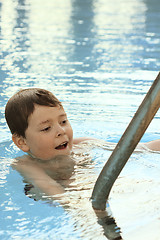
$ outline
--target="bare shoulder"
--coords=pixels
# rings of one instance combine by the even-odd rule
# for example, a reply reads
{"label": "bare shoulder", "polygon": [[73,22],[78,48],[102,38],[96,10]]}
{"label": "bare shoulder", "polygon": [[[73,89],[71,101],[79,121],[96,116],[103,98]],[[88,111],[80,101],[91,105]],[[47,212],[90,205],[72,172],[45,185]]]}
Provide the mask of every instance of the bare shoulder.
{"label": "bare shoulder", "polygon": [[28,155],[24,155],[24,156],[18,158],[17,157],[13,163],[12,167],[16,170],[23,176],[26,181],[32,184],[42,192],[48,196],[52,196],[57,194],[61,194],[64,193],[64,188],[47,174],[42,166],[35,161],[29,156]]}
{"label": "bare shoulder", "polygon": [[18,157],[13,160],[12,164],[12,168],[16,169],[22,164],[24,164],[28,162],[28,156],[27,155],[23,155],[25,156]]}
{"label": "bare shoulder", "polygon": [[38,166],[38,164],[32,160],[31,161],[31,157],[27,155],[24,155],[24,156],[16,158],[13,162],[12,164],[12,168],[16,170],[22,174],[24,176],[29,177],[33,177],[37,175],[39,173],[45,172]]}
{"label": "bare shoulder", "polygon": [[33,160],[32,162],[30,156],[26,155],[23,155],[23,156],[15,158],[12,163],[12,167],[15,168],[26,165],[33,165]]}

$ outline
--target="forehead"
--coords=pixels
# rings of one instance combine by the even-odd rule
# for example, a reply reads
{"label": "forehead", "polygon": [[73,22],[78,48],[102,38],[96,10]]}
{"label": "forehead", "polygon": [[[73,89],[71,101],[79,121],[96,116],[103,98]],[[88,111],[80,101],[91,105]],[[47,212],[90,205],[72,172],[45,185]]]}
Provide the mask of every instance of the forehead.
{"label": "forehead", "polygon": [[62,106],[53,107],[47,106],[35,105],[35,108],[33,112],[29,117],[28,119],[28,123],[29,125],[32,124],[32,123],[38,125],[36,124],[41,124],[42,122],[49,121],[53,121],[53,120],[61,117],[66,116],[66,114]]}

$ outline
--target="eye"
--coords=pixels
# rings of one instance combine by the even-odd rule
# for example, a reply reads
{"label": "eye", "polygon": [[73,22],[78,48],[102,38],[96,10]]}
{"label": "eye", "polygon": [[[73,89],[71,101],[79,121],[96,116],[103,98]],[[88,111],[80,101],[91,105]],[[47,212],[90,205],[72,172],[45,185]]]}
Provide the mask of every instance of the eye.
{"label": "eye", "polygon": [[46,132],[50,130],[51,127],[49,126],[50,127],[46,127],[40,131],[45,132]]}
{"label": "eye", "polygon": [[67,123],[67,119],[66,119],[62,121],[61,124],[64,125]]}

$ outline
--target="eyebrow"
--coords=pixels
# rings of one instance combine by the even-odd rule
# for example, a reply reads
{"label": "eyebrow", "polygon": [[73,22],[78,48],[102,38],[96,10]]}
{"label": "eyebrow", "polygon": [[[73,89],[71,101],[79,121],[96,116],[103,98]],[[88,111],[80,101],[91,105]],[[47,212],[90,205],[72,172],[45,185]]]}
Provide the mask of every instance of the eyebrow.
{"label": "eyebrow", "polygon": [[40,126],[47,123],[52,122],[49,120],[45,120],[47,121],[43,121],[38,124]]}
{"label": "eyebrow", "polygon": [[[52,122],[50,121],[52,120],[48,119],[44,121],[43,121],[38,124],[38,126],[40,126],[47,123]],[[58,116],[58,118],[65,117],[67,117],[67,114],[62,114]]]}

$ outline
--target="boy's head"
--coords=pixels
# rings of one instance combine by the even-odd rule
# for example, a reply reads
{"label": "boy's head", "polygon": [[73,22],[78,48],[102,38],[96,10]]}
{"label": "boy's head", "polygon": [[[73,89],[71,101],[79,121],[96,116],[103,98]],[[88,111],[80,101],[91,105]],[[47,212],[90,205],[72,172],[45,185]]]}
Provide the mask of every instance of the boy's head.
{"label": "boy's head", "polygon": [[11,131],[12,135],[12,139],[15,144],[22,150],[29,153],[33,157],[45,160],[51,159],[59,155],[69,155],[72,149],[73,139],[73,131],[66,114],[60,101],[50,92],[46,90],[37,88],[31,88],[29,89],[25,89],[20,91],[10,98],[6,106],[5,113],[6,120]]}
{"label": "boy's head", "polygon": [[35,105],[47,106],[51,107],[62,106],[60,101],[50,92],[46,90],[38,88],[27,88],[29,89],[25,89],[21,90],[11,97],[8,102],[5,109],[5,117],[8,125],[12,134],[17,134],[15,135],[21,136],[25,138],[25,132],[28,126],[28,119],[29,117],[33,112],[35,108]]}

